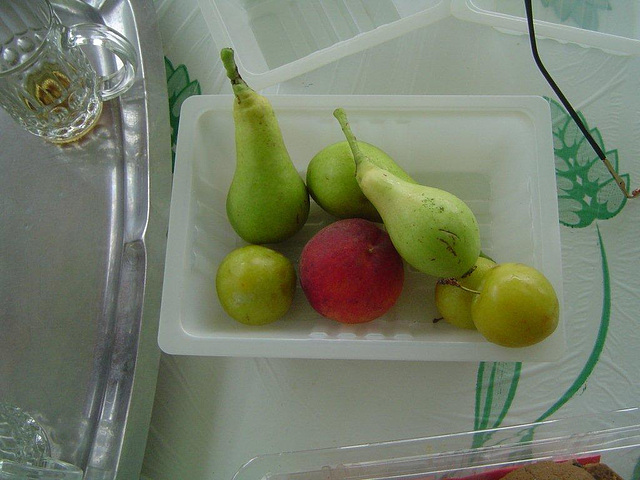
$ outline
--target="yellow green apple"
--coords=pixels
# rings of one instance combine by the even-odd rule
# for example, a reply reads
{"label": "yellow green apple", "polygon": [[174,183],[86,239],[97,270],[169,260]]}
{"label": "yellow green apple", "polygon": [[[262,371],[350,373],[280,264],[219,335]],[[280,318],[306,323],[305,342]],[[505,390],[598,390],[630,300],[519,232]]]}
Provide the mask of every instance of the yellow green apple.
{"label": "yellow green apple", "polygon": [[256,245],[248,245],[231,251],[223,260],[218,268],[216,276],[216,289],[219,300],[223,308],[229,316],[241,323],[249,325],[263,325],[271,323],[284,316],[291,306],[296,288],[297,279],[295,270],[290,260],[279,252],[264,246]]}

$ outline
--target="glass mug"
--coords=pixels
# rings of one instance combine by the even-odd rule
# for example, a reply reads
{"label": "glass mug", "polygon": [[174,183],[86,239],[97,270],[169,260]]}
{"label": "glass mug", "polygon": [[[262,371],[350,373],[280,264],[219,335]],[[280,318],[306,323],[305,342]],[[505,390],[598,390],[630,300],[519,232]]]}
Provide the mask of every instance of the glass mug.
{"label": "glass mug", "polygon": [[[116,97],[125,92],[134,81],[137,62],[134,48],[121,34],[103,25],[87,23],[67,27],[62,25],[48,0],[0,0],[0,105],[20,124],[30,132],[55,143],[66,143],[79,139],[95,125],[101,115],[103,102]],[[99,76],[80,47],[84,45],[100,45],[120,58],[122,65],[115,73],[108,76]]]}
{"label": "glass mug", "polygon": [[45,431],[32,416],[16,406],[2,402],[0,402],[0,480],[25,480],[29,479],[48,480],[82,480],[83,476],[82,469],[62,461],[50,457],[51,451],[49,441]]}

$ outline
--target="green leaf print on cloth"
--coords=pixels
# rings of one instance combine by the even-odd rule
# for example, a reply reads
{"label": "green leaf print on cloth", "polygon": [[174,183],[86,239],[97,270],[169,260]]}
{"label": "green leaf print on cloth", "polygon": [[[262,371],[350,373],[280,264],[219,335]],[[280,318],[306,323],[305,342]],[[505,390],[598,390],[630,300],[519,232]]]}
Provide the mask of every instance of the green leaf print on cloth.
{"label": "green leaf print on cloth", "polygon": [[[620,212],[626,203],[626,199],[604,164],[580,131],[572,119],[556,101],[550,99],[555,159],[560,223],[566,226],[578,228],[586,227],[594,221],[612,218]],[[599,130],[595,128],[588,130],[606,154],[614,169],[618,172],[618,150],[606,150]],[[625,174],[620,176],[629,185],[629,175]],[[586,127],[587,122],[579,111],[578,114]]]}
{"label": "green leaf print on cloth", "polygon": [[193,95],[197,95],[201,93],[200,83],[196,80],[191,81],[187,70],[184,65],[180,65],[175,69],[169,59],[164,57],[168,92],[170,121],[171,131],[172,159],[172,171],[175,166],[175,159],[176,147],[179,124],[180,110],[183,102],[189,97]]}
{"label": "green leaf print on cloth", "polygon": [[[562,225],[573,228],[584,228],[599,220],[606,220],[618,214],[626,204],[626,198],[619,189],[606,168],[563,107],[553,99],[547,99],[551,107],[558,198],[559,218]],[[521,377],[521,363],[499,362],[481,362],[478,369],[476,386],[475,429],[484,429],[500,426],[515,396]],[[609,268],[600,228],[596,223],[595,228],[600,248],[603,285],[603,302],[598,332],[592,349],[579,373],[563,394],[537,417],[535,421],[545,420],[563,406],[582,388],[597,364],[604,347],[608,332],[611,309],[611,298]],[[595,128],[589,130],[618,172],[618,157],[617,150],[606,151],[599,129]],[[474,437],[473,447],[477,447],[489,444],[490,436],[481,432]],[[535,431],[531,430],[523,441],[532,439]],[[620,175],[628,183],[630,175]],[[587,124],[582,114],[578,112],[582,121]]]}
{"label": "green leaf print on cloth", "polygon": [[[479,366],[477,375],[476,400],[474,430],[484,430],[491,428],[498,427],[502,422],[510,407],[515,394],[520,376],[521,362],[482,362]],[[472,447],[479,447],[487,443],[490,438],[490,434],[479,432],[474,435]]]}
{"label": "green leaf print on cloth", "polygon": [[631,480],[640,480],[640,458],[639,458],[636,463],[636,465],[633,472]]}
{"label": "green leaf print on cloth", "polygon": [[551,7],[561,22],[565,23],[569,20],[575,23],[575,25],[584,29],[597,31],[599,24],[599,14],[601,10],[612,10],[609,0],[541,0],[544,7]]}

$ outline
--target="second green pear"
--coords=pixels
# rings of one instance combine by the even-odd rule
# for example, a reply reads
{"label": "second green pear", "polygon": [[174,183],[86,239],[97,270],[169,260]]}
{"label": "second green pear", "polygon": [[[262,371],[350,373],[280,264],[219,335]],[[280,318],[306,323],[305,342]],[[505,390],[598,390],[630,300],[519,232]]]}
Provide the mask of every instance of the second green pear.
{"label": "second green pear", "polygon": [[[306,180],[310,195],[323,210],[339,218],[362,218],[375,222],[383,221],[376,209],[363,193],[356,180],[356,169],[352,152],[346,140],[328,146],[319,151],[310,161],[307,169]],[[366,142],[358,141],[360,149],[374,164],[409,182],[415,183],[411,177],[395,163],[393,159],[381,149]]]}
{"label": "second green pear", "polygon": [[375,207],[379,213],[395,247],[405,261],[419,271],[438,277],[460,277],[473,267],[480,253],[480,237],[478,224],[474,214],[460,198],[444,190],[408,182],[375,165],[361,152],[349,125],[346,114],[343,109],[338,109],[333,113],[340,123],[352,150],[356,166],[356,178],[362,191]]}

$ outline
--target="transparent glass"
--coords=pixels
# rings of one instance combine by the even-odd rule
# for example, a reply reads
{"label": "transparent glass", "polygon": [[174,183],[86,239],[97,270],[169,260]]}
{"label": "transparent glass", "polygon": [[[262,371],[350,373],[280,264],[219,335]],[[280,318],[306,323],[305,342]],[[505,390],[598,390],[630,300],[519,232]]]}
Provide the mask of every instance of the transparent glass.
{"label": "transparent glass", "polygon": [[19,408],[5,403],[0,403],[0,461],[5,460],[17,462],[32,463],[36,463],[49,456],[50,452],[49,442],[45,432],[32,416],[23,411]]}
{"label": "transparent glass", "polygon": [[83,471],[74,466],[58,460],[47,458],[42,461],[39,465],[19,464],[15,462],[0,460],[0,480],[60,480],[82,480],[83,476]]}
{"label": "transparent glass", "polygon": [[73,465],[51,458],[50,444],[46,433],[33,417],[18,407],[0,401],[0,480],[28,480],[32,479],[47,480],[81,480],[83,475],[82,470]]}
{"label": "transparent glass", "polygon": [[[32,133],[55,143],[64,143],[77,140],[91,130],[101,116],[102,102],[116,97],[126,91],[133,83],[137,62],[135,51],[129,42],[117,32],[102,25],[84,24],[66,27],[59,22],[48,0],[3,0],[0,4],[0,105],[20,124]],[[118,57],[123,65],[114,73],[105,77],[98,75],[80,46],[95,45],[104,48]]]}

